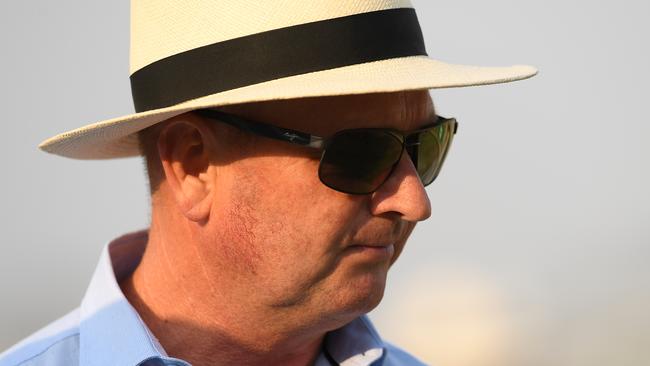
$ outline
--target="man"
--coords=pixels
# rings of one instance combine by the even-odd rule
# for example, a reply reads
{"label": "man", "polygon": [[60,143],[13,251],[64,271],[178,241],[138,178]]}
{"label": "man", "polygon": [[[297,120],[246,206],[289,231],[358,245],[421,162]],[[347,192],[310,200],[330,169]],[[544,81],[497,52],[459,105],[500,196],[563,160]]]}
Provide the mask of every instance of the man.
{"label": "man", "polygon": [[430,217],[431,206],[424,187],[436,179],[457,128],[456,119],[437,117],[428,88],[477,85],[525,79],[537,73],[533,67],[484,68],[441,63],[427,57],[413,8],[405,1],[319,2],[308,8],[301,1],[287,1],[279,12],[272,1],[171,2],[132,1],[132,90],[137,114],[97,123],[53,137],[40,145],[45,151],[74,158],[105,158],[144,155],[151,188],[152,217],[150,229],[122,236],[107,244],[81,306],[0,356],[1,365],[419,365],[419,360],[381,339],[365,314],[378,305],[383,295],[387,272],[401,252],[416,223]]}

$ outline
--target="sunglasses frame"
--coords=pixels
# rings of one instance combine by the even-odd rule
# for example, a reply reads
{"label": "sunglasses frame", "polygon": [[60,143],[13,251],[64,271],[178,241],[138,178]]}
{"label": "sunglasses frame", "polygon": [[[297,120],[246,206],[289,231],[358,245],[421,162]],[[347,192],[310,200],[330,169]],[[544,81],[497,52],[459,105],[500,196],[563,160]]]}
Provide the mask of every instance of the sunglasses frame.
{"label": "sunglasses frame", "polygon": [[[437,168],[437,172],[431,181],[423,186],[431,184],[436,178],[441,168],[459,124],[453,116],[449,118],[436,115],[435,121],[414,130],[405,132],[391,128],[362,128],[346,129],[338,131],[329,137],[321,137],[304,132],[280,127],[266,123],[253,120],[219,110],[211,109],[200,109],[192,111],[205,118],[225,123],[253,134],[321,150],[321,160],[319,164],[319,178],[323,184],[337,191],[349,194],[363,195],[373,193],[391,176],[403,153],[408,147],[417,146],[420,142],[408,142],[413,136],[417,136],[421,133],[446,123],[454,123],[453,132]],[[346,191],[329,185],[320,176],[320,165],[329,141],[339,134],[355,131],[367,131],[369,130],[380,131],[388,133],[397,139],[402,145],[400,155],[395,163],[393,163],[390,171],[382,183],[377,186],[373,191],[364,193]],[[416,158],[407,151],[412,159]]]}

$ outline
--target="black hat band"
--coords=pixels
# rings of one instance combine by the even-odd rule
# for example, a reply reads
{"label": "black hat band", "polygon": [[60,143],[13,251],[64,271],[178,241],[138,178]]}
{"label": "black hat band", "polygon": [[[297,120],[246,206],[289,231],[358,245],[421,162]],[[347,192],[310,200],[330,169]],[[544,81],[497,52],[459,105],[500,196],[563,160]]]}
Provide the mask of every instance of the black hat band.
{"label": "black hat band", "polygon": [[375,11],[297,25],[244,36],[200,47],[179,53],[154,62],[133,73],[130,78],[132,93],[136,112],[140,112],[167,107],[193,99],[224,91],[285,77],[362,63],[406,56],[427,55],[421,31],[414,8],[396,8],[385,10]]}

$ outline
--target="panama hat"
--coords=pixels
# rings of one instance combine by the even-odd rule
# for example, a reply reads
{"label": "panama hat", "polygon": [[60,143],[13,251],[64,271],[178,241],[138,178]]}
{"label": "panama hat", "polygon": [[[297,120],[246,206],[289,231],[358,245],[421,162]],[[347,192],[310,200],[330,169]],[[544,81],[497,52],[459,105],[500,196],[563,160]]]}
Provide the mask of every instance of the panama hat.
{"label": "panama hat", "polygon": [[131,90],[136,113],[90,124],[52,137],[42,142],[39,147],[46,152],[77,159],[104,159],[139,155],[137,132],[174,116],[193,110],[248,102],[307,97],[473,86],[502,83],[525,79],[537,74],[536,68],[526,65],[500,67],[453,64],[434,59],[427,54],[415,10],[409,0],[324,0],[307,2],[303,0],[218,0],[131,0],[130,76]]}

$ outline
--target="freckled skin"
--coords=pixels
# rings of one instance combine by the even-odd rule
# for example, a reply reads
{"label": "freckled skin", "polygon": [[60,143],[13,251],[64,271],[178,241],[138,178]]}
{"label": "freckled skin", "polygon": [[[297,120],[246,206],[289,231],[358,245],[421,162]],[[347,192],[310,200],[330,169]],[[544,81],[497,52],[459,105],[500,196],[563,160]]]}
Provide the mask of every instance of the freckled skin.
{"label": "freckled skin", "polygon": [[[350,195],[332,190],[321,183],[317,174],[319,154],[304,147],[258,136],[237,133],[233,126],[205,121],[192,112],[173,118],[208,124],[217,136],[239,136],[228,143],[222,142],[209,151],[212,163],[200,192],[209,192],[209,213],[200,224],[187,219],[176,207],[172,186],[163,182],[155,195],[149,244],[141,265],[122,288],[168,351],[193,360],[193,364],[213,364],[218,359],[244,364],[254,364],[263,358],[268,365],[275,356],[278,364],[307,364],[317,351],[322,335],[373,309],[383,297],[387,271],[398,257],[417,222],[427,219],[431,212],[430,202],[406,153],[395,171],[379,190],[369,195]],[[414,91],[294,99],[252,103],[222,107],[226,111],[256,120],[327,137],[342,128],[387,127],[409,131],[431,121],[435,112],[427,89]],[[391,259],[376,260],[349,250],[351,244],[394,243],[395,252]],[[150,295],[167,291],[182,295],[183,301],[170,302]]]}

